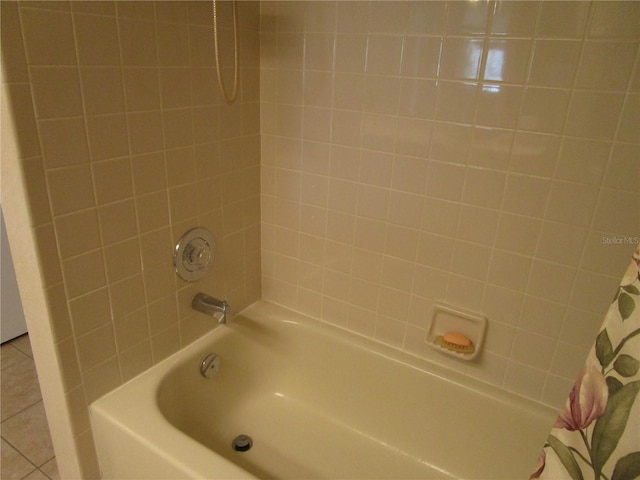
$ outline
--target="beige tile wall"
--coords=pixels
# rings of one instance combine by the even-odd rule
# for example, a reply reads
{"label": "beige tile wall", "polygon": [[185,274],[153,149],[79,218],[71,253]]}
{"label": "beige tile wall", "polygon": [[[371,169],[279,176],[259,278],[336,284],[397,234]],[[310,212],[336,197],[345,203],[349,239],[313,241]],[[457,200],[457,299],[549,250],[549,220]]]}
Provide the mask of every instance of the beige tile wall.
{"label": "beige tile wall", "polygon": [[[415,2],[383,1],[295,2],[261,2],[262,228],[263,297],[462,371],[508,389],[555,406],[561,405],[591,344],[633,248],[625,239],[640,234],[640,74],[639,70],[640,4],[636,2],[499,2],[491,1]],[[458,362],[430,349],[424,341],[433,301],[441,301],[486,314],[490,320],[485,352],[477,364]]]}
{"label": "beige tile wall", "polygon": [[[237,312],[260,297],[260,207],[259,66],[258,3],[241,2],[241,85],[239,101],[230,108],[220,99],[216,79],[210,2],[2,2],[2,48],[6,87],[12,101],[30,204],[32,228],[39,246],[55,339],[85,478],[97,477],[87,410],[88,403],[200,336],[214,325],[211,319],[190,309],[190,299],[198,289],[227,300]],[[173,245],[185,231],[199,225],[211,229],[217,242],[215,268],[205,279],[189,285],[174,274],[172,262]],[[221,34],[225,46],[231,37],[228,4],[221,7]],[[231,55],[224,46],[222,50],[227,82],[232,82]]]}

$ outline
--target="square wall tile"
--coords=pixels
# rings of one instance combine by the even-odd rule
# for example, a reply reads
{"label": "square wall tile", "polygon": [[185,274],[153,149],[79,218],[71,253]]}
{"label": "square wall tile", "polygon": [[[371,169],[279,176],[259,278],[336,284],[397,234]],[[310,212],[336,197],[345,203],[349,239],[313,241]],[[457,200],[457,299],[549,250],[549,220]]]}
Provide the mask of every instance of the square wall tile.
{"label": "square wall tile", "polygon": [[40,141],[42,145],[44,161],[47,168],[66,167],[90,162],[89,161],[89,151],[84,120],[80,118],[62,118],[58,119],[39,120]]}
{"label": "square wall tile", "polygon": [[131,163],[129,158],[123,158],[93,163],[93,172],[95,179],[95,186],[97,202],[100,205],[126,199],[133,196],[133,187],[131,173]]}
{"label": "square wall tile", "polygon": [[305,35],[305,53],[304,68],[311,70],[331,70],[333,66],[334,44],[334,35],[326,33],[309,33]]}
{"label": "square wall tile", "polygon": [[632,236],[637,232],[640,227],[640,221],[637,215],[628,215],[634,205],[638,205],[638,198],[639,194],[636,192],[627,192],[602,188],[597,202],[592,223],[593,227],[601,231],[616,232],[623,235]]}
{"label": "square wall tile", "polygon": [[396,116],[376,114],[365,114],[363,118],[362,127],[362,146],[367,149],[388,152],[394,152],[396,145],[396,140],[398,120]]}
{"label": "square wall tile", "polygon": [[502,82],[519,84],[523,83],[526,75],[529,62],[529,56],[531,48],[531,42],[528,40],[512,39],[490,39],[488,43],[486,61],[482,77],[485,81],[494,82]]}
{"label": "square wall tile", "polygon": [[423,158],[396,155],[393,161],[393,169],[391,173],[391,188],[406,193],[411,193],[420,194],[424,193],[425,182],[429,175],[428,171],[429,165]]}
{"label": "square wall tile", "polygon": [[616,143],[613,148],[610,161],[603,180],[603,185],[609,188],[624,190],[632,192],[637,190],[640,180],[640,169],[638,169],[638,160],[640,157],[640,145]]}
{"label": "square wall tile", "polygon": [[563,137],[560,151],[555,173],[556,178],[569,181],[599,185],[602,179],[608,159],[611,147],[611,143],[607,141],[599,141],[590,139],[567,137]]}
{"label": "square wall tile", "polygon": [[367,43],[366,72],[371,74],[392,75],[397,75],[400,71],[401,54],[403,43],[403,37],[390,35],[369,35]]}
{"label": "square wall tile", "polygon": [[544,40],[540,39],[535,41],[533,54],[528,79],[529,84],[541,86],[571,88],[580,56],[581,42],[576,40]]}
{"label": "square wall tile", "polygon": [[523,88],[519,86],[490,84],[483,84],[478,93],[478,97],[476,119],[477,124],[484,126],[514,129],[518,121]]}
{"label": "square wall tile", "polygon": [[501,329],[501,336],[508,341],[504,343],[496,342],[487,338],[488,344],[495,344],[492,348],[486,347],[491,351],[504,356],[508,355],[514,330],[510,325],[515,325],[518,320],[523,302],[523,294],[512,290],[487,284],[483,296],[482,306],[483,310],[488,317],[498,322],[495,327]]}
{"label": "square wall tile", "polygon": [[586,1],[577,1],[575,2],[546,2],[542,4],[540,15],[536,30],[536,36],[543,38],[582,38],[588,20],[590,4]]}
{"label": "square wall tile", "polygon": [[422,215],[423,201],[420,195],[416,195],[408,193],[398,192],[391,190],[389,198],[388,222],[390,223],[418,229],[421,225],[422,219]]}
{"label": "square wall tile", "polygon": [[160,66],[168,67],[169,66],[188,66],[189,62],[189,33],[188,26],[184,24],[170,23],[164,23],[158,30],[158,61]]}
{"label": "square wall tile", "polygon": [[453,275],[451,275],[445,296],[445,301],[450,304],[455,305],[459,305],[463,308],[473,311],[477,311],[481,303],[483,287],[483,282],[465,277]]}
{"label": "square wall tile", "polygon": [[460,211],[460,215],[456,237],[468,241],[477,243],[488,246],[493,244],[499,220],[499,214],[496,210],[467,205],[463,205]]}
{"label": "square wall tile", "polygon": [[533,262],[529,281],[526,292],[531,295],[544,299],[560,303],[565,303],[569,300],[576,275],[576,268],[539,260]]}
{"label": "square wall tile", "polygon": [[507,252],[496,250],[492,257],[488,277],[488,283],[500,287],[506,288],[517,291],[523,292],[526,287],[532,262],[531,258]]}
{"label": "square wall tile", "polygon": [[443,42],[442,47],[442,57],[440,62],[439,77],[444,79],[475,80],[479,78],[479,70],[483,49],[483,40],[470,38],[446,37]]}
{"label": "square wall tile", "polygon": [[[442,43],[442,39],[437,37],[410,36],[406,36],[404,40],[401,72],[404,77],[413,77],[436,78],[440,61]],[[455,59],[450,59],[451,67],[452,70]]]}
{"label": "square wall tile", "polygon": [[123,73],[121,68],[117,67],[84,67],[80,69],[80,76],[82,82],[85,107],[87,114],[103,114],[124,112],[125,108],[122,77]]}
{"label": "square wall tile", "polygon": [[523,1],[519,2],[501,2],[496,4],[494,9],[491,30],[491,35],[498,35],[510,37],[529,37],[533,36],[535,26],[536,18],[540,4],[534,1]]}
{"label": "square wall tile", "polygon": [[573,136],[607,140],[613,139],[618,118],[622,110],[624,94],[620,93],[597,92],[576,90],[570,103],[565,129],[566,134]]}
{"label": "square wall tile", "polygon": [[[124,89],[124,93],[128,111],[153,110],[160,110],[159,82],[159,72],[157,68],[149,67],[126,67],[123,69]],[[193,73],[191,78],[193,82]]]}
{"label": "square wall tile", "polygon": [[337,26],[338,32],[366,32],[367,30],[369,15],[369,3],[351,2],[337,2]]}
{"label": "square wall tile", "polygon": [[504,129],[475,127],[473,131],[469,160],[469,164],[474,166],[500,170],[507,170],[510,156],[514,133],[513,131]]}
{"label": "square wall tile", "polygon": [[143,279],[141,274],[137,274],[121,281],[110,284],[109,288],[113,315],[119,317],[135,311],[144,306],[145,302]]}
{"label": "square wall tile", "polygon": [[131,18],[121,18],[118,22],[119,37],[122,50],[122,61],[123,65],[132,66],[158,66],[155,27],[153,22]]}
{"label": "square wall tile", "polygon": [[576,84],[577,88],[594,89],[613,91],[623,91],[627,88],[633,67],[638,46],[637,42],[631,41],[627,42],[609,41],[585,41],[580,62],[578,66]]}
{"label": "square wall tile", "polygon": [[487,275],[490,261],[491,251],[489,247],[461,241],[456,241],[454,248],[451,267],[451,272],[461,276],[467,277],[478,280],[484,281]]}
{"label": "square wall tile", "polygon": [[115,339],[112,325],[110,323],[77,338],[77,342],[80,367],[82,371],[87,370],[112,357],[116,354],[116,350]]}
{"label": "square wall tile", "polygon": [[423,201],[422,218],[422,229],[428,232],[450,236],[454,236],[457,228],[460,211],[460,204],[455,202],[426,197]]}
{"label": "square wall tile", "polygon": [[481,35],[486,31],[489,12],[489,4],[482,2],[453,2],[447,4],[446,34],[454,36],[473,35]]}
{"label": "square wall tile", "polygon": [[335,26],[337,10],[337,2],[312,2],[307,5],[306,26],[306,31],[317,32],[331,32],[335,30]]}
{"label": "square wall tile", "polygon": [[394,155],[390,153],[371,151],[363,151],[361,160],[357,164],[352,166],[354,169],[359,168],[359,181],[363,183],[383,187],[391,187],[394,159]]}
{"label": "square wall tile", "polygon": [[163,131],[162,116],[159,111],[132,113],[127,115],[127,121],[131,151],[133,155],[154,152],[158,152],[163,150]]}
{"label": "square wall tile", "polygon": [[557,337],[563,325],[564,316],[566,309],[566,305],[556,303],[529,296],[525,296],[523,304],[522,314],[518,326],[524,330],[541,335]]}
{"label": "square wall tile", "polygon": [[438,120],[459,123],[472,124],[474,115],[478,88],[475,83],[462,83],[447,81],[438,81],[438,88],[436,110],[436,119]]}
{"label": "square wall tile", "polygon": [[385,256],[382,261],[382,267],[380,283],[384,285],[401,290],[409,290],[411,287],[415,266],[414,262],[412,262],[401,259]]}
{"label": "square wall tile", "polygon": [[95,209],[89,209],[83,211],[57,217],[54,222],[61,258],[65,258],[87,252],[96,249],[100,247],[100,236],[97,213]]}
{"label": "square wall tile", "polygon": [[602,274],[581,271],[580,275],[576,276],[576,282],[569,303],[571,307],[585,311],[597,313],[602,320],[616,291],[618,278],[614,279]]}
{"label": "square wall tile", "polygon": [[554,182],[551,187],[549,202],[545,216],[547,219],[564,223],[568,225],[575,225],[583,227],[588,227],[593,214],[598,195],[598,188],[592,185],[564,182]]}
{"label": "square wall tile", "polygon": [[367,38],[365,35],[353,34],[340,34],[336,36],[335,51],[335,65],[334,67],[337,72],[348,72],[359,73],[365,70],[367,46]]}
{"label": "square wall tile", "polygon": [[407,78],[402,78],[401,81],[399,105],[399,112],[400,116],[417,117],[427,119],[433,119],[435,115],[435,111],[437,91],[437,84],[435,80]]}
{"label": "square wall tile", "polygon": [[106,284],[106,280],[103,256],[101,251],[97,250],[88,253],[73,257],[62,262],[62,269],[69,298],[76,297],[98,289],[102,287]]}
{"label": "square wall tile", "polygon": [[100,207],[98,212],[103,244],[106,245],[132,237],[136,235],[138,231],[135,208],[133,200],[126,200],[121,202],[117,202]]}
{"label": "square wall tile", "polygon": [[48,171],[47,177],[53,213],[57,215],[73,212],[96,205],[91,172],[89,166],[67,167]]}
{"label": "square wall tile", "polygon": [[463,166],[434,161],[429,163],[425,193],[429,196],[444,200],[458,201],[461,199],[464,186],[465,170]]}
{"label": "square wall tile", "polygon": [[81,116],[83,112],[78,69],[74,67],[37,67],[30,67],[30,74],[36,114],[37,118],[47,118]]}
{"label": "square wall tile", "polygon": [[75,335],[82,335],[111,322],[111,312],[108,292],[106,287],[105,287],[75,298],[69,302],[71,319]]}
{"label": "square wall tile", "polygon": [[550,187],[550,180],[543,178],[514,174],[508,174],[503,207],[508,212],[536,217],[543,217],[545,207]]}
{"label": "square wall tile", "polygon": [[500,207],[506,181],[506,173],[494,170],[475,168],[469,168],[467,172],[462,202],[489,208],[498,208]]}
{"label": "square wall tile", "polygon": [[141,265],[140,246],[137,237],[120,243],[117,243],[105,248],[105,261],[107,278],[109,282],[114,282],[136,274],[140,273],[142,268]]}
{"label": "square wall tile", "polygon": [[115,17],[109,16],[88,15],[76,14],[74,17],[75,34],[77,38],[79,65],[120,65],[120,51],[118,37],[117,23]]}
{"label": "square wall tile", "polygon": [[639,6],[633,2],[619,2],[610,4],[594,4],[594,11],[591,24],[588,31],[588,36],[595,38],[633,38],[637,39],[637,20],[640,14]]}
{"label": "square wall tile", "polygon": [[387,0],[374,3],[371,4],[369,10],[369,31],[375,33],[404,33],[408,19],[409,10],[408,5],[404,3],[400,4],[396,2]]}
{"label": "square wall tile", "polygon": [[551,363],[555,347],[555,343],[552,338],[527,332],[518,329],[514,337],[514,342],[512,347],[511,358],[515,361],[541,369],[548,369]]}
{"label": "square wall tile", "polygon": [[581,259],[586,239],[587,230],[583,227],[548,222],[544,222],[542,228],[536,252],[536,257],[565,265],[578,266]]}
{"label": "square wall tile", "polygon": [[111,158],[123,157],[129,154],[129,150],[126,119],[125,114],[113,114],[87,117],[87,128],[89,144],[92,160],[103,160]]}
{"label": "square wall tile", "polygon": [[453,252],[453,246],[450,238],[423,232],[421,232],[418,245],[418,249],[416,261],[420,264],[427,266],[437,268],[448,272]]}
{"label": "square wall tile", "polygon": [[465,125],[460,125],[442,122],[435,122],[433,130],[429,155],[431,159],[453,164],[458,164],[463,165],[467,163],[468,156],[472,133],[472,127]]}
{"label": "square wall tile", "polygon": [[512,172],[549,178],[553,176],[554,170],[559,148],[560,136],[523,132],[516,132],[512,149],[511,162],[510,167]]}
{"label": "square wall tile", "polygon": [[29,65],[77,65],[76,51],[71,13],[29,8],[22,6],[20,12],[27,58]]}
{"label": "square wall tile", "polygon": [[365,111],[374,113],[395,114],[398,112],[400,93],[400,79],[392,76],[368,75],[365,81],[365,101],[364,103]]}
{"label": "square wall tile", "polygon": [[570,99],[570,92],[566,90],[528,87],[524,92],[523,104],[519,115],[518,128],[530,131],[560,134],[564,126]]}
{"label": "square wall tile", "polygon": [[409,2],[407,33],[422,35],[440,35],[444,32],[446,16],[446,2]]}

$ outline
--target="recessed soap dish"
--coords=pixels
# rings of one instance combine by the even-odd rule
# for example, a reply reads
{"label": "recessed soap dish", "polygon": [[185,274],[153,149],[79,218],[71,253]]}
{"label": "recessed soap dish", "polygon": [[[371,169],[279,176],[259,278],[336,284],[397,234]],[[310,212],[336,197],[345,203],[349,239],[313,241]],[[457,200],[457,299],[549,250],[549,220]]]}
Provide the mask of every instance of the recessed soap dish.
{"label": "recessed soap dish", "polygon": [[[487,318],[483,315],[447,305],[435,303],[433,307],[433,311],[432,318],[427,333],[426,342],[431,346],[441,352],[463,360],[473,360],[478,356],[482,348],[485,333],[487,324]],[[470,340],[472,348],[466,348],[456,351],[446,346],[447,341],[442,340],[444,336],[452,333],[460,334]]]}

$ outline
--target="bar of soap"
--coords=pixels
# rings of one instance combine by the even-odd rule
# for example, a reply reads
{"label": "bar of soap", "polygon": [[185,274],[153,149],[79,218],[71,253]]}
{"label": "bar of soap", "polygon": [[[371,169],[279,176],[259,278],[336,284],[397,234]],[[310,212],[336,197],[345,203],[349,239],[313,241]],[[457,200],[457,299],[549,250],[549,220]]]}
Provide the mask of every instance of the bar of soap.
{"label": "bar of soap", "polygon": [[456,332],[447,332],[442,337],[444,341],[461,347],[469,347],[472,343],[470,339],[466,336],[460,333]]}

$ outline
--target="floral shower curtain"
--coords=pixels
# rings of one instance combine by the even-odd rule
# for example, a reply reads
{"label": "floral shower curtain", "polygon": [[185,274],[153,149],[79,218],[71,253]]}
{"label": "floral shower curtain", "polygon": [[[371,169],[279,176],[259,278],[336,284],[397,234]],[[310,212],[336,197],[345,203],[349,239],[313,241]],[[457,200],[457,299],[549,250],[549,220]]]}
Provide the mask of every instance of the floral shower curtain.
{"label": "floral shower curtain", "polygon": [[635,252],[593,346],[562,411],[558,417],[539,458],[538,469],[530,477],[549,480],[572,479],[634,480],[640,477],[640,366],[640,245]]}

